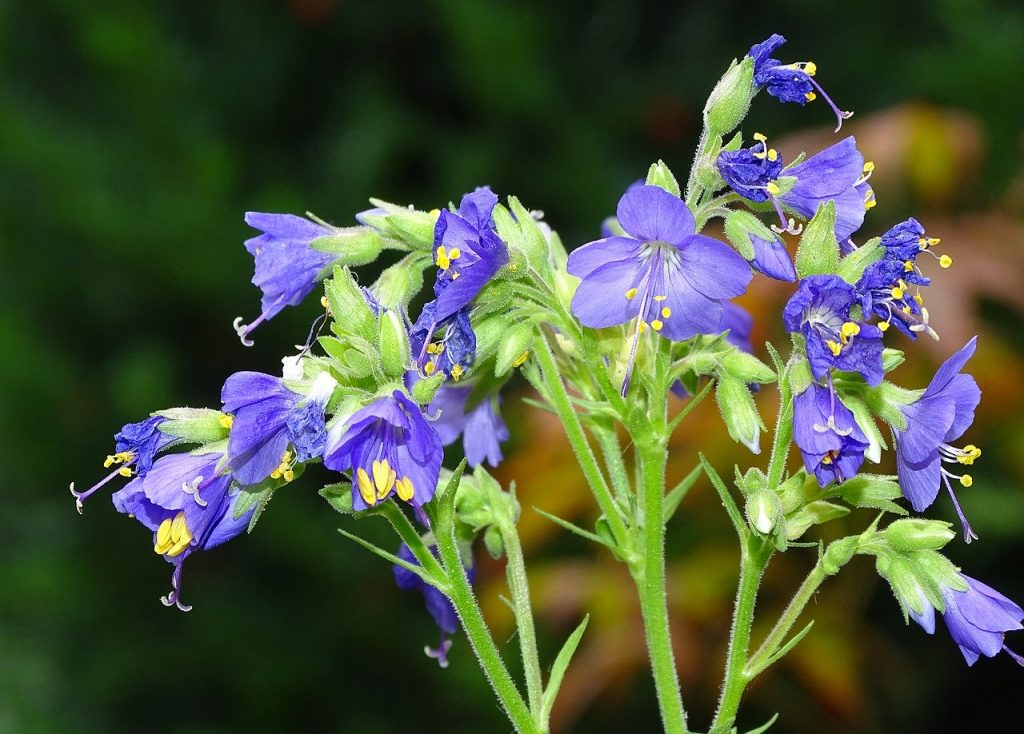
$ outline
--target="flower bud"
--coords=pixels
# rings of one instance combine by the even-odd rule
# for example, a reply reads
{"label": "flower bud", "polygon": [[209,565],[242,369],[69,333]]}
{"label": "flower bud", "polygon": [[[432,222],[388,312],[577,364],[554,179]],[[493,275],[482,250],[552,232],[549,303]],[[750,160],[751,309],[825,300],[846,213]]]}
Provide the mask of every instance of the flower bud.
{"label": "flower bud", "polygon": [[525,362],[529,355],[534,339],[534,326],[529,323],[519,323],[506,331],[503,340],[498,348],[496,359],[495,376],[501,377]]}
{"label": "flower bud", "polygon": [[719,377],[716,392],[716,400],[730,436],[735,440],[745,445],[755,454],[760,453],[759,441],[761,428],[761,420],[752,396],[745,383],[741,380],[727,374]]}
{"label": "flower bud", "polygon": [[822,568],[827,575],[835,575],[844,565],[850,561],[857,551],[859,539],[857,536],[850,536],[830,543],[826,548],[821,561]]}
{"label": "flower bud", "polygon": [[371,287],[372,292],[379,303],[387,309],[397,309],[407,306],[414,296],[422,289],[423,277],[424,259],[407,256],[397,263],[385,269]]}
{"label": "flower bud", "polygon": [[505,553],[504,544],[501,532],[497,525],[492,525],[488,527],[483,536],[485,548],[491,557],[496,560],[500,559]]}
{"label": "flower bud", "polygon": [[338,255],[337,263],[346,266],[360,266],[375,261],[384,248],[384,238],[375,230],[368,227],[339,228],[335,233],[315,238],[310,241],[310,247],[317,251]]}
{"label": "flower bud", "polygon": [[338,266],[334,268],[333,275],[325,282],[325,291],[330,311],[335,320],[335,324],[343,331],[369,340],[373,338],[374,322],[374,315],[365,297],[348,268]]}
{"label": "flower bud", "polygon": [[729,374],[747,384],[752,383],[772,383],[776,378],[775,372],[756,357],[745,352],[735,349],[722,356],[720,360],[722,368],[726,370]]}
{"label": "flower bud", "polygon": [[379,317],[378,347],[380,354],[381,365],[386,376],[396,379],[403,375],[411,361],[410,345],[406,326],[400,314],[394,310],[388,310]]}
{"label": "flower bud", "polygon": [[881,534],[895,550],[909,552],[924,550],[936,550],[945,546],[956,535],[950,523],[920,518],[907,518],[897,520],[891,523]]}
{"label": "flower bud", "polygon": [[446,377],[443,373],[436,373],[430,376],[420,379],[411,388],[411,396],[414,402],[420,405],[427,405],[433,400],[437,392],[445,381]]}
{"label": "flower bud", "polygon": [[159,424],[158,430],[163,433],[197,443],[211,443],[227,438],[231,422],[230,417],[217,410],[202,408],[174,408],[161,411],[153,414],[167,419]]}
{"label": "flower bud", "polygon": [[709,97],[704,110],[704,117],[707,128],[715,135],[723,136],[735,129],[745,117],[756,90],[753,80],[754,70],[753,58],[745,57],[742,61],[733,63],[717,84]]}
{"label": "flower bud", "polygon": [[661,159],[656,163],[651,165],[645,181],[646,184],[656,186],[677,197],[680,197],[680,188],[677,180],[668,167]]}
{"label": "flower bud", "polygon": [[741,478],[737,479],[737,486],[746,497],[758,491],[763,490],[767,490],[767,477],[761,469],[755,468],[750,468]]}
{"label": "flower bud", "polygon": [[745,509],[746,515],[749,523],[754,530],[763,535],[767,535],[771,533],[782,518],[782,505],[778,496],[770,490],[764,489],[753,492],[748,498]]}

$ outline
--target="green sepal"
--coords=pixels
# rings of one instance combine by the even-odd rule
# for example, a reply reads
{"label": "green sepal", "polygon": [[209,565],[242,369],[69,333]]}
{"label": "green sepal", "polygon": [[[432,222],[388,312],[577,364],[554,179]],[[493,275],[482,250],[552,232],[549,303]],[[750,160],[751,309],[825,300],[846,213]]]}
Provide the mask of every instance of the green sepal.
{"label": "green sepal", "polygon": [[384,215],[370,214],[364,216],[368,223],[415,248],[433,251],[434,231],[437,219],[435,214],[412,209],[371,197],[370,202],[377,208],[384,210]]}
{"label": "green sepal", "polygon": [[882,358],[883,370],[887,373],[902,365],[905,360],[905,353],[897,349],[887,347],[883,349]]}
{"label": "green sepal", "polygon": [[371,263],[377,259],[385,247],[385,240],[379,232],[369,227],[351,227],[337,230],[333,233],[315,238],[308,243],[313,250],[339,256],[335,263],[340,265],[354,267]]}
{"label": "green sepal", "polygon": [[371,341],[375,336],[375,320],[373,312],[349,269],[341,266],[335,266],[332,276],[325,283],[325,291],[333,321],[332,328],[336,333],[358,336]]}
{"label": "green sepal", "polygon": [[777,240],[778,236],[755,215],[747,210],[736,209],[730,210],[724,219],[724,230],[727,239],[744,259],[749,261],[754,259],[755,251],[751,236],[770,242]]}
{"label": "green sepal", "polygon": [[908,514],[906,509],[894,502],[903,495],[895,476],[889,475],[859,474],[839,484],[828,488],[824,496],[841,499],[848,504],[855,507],[875,509],[898,515],[904,515]]}
{"label": "green sepal", "polygon": [[322,487],[317,493],[326,500],[330,506],[338,512],[345,515],[351,515],[355,513],[352,497],[352,487],[350,483],[334,483]]}
{"label": "green sepal", "polygon": [[227,438],[230,430],[222,424],[225,414],[217,410],[205,408],[192,408],[182,407],[163,410],[152,414],[167,419],[157,426],[161,432],[191,442],[204,444],[219,441]]}
{"label": "green sepal", "polygon": [[746,55],[739,63],[735,59],[711,92],[704,109],[704,119],[707,129],[714,134],[724,136],[736,128],[747,115],[752,100],[757,91],[754,82],[754,60]]}
{"label": "green sepal", "polygon": [[659,159],[658,161],[650,166],[645,182],[646,184],[658,187],[678,198],[681,196],[680,187],[676,178],[664,161]]}
{"label": "green sepal", "polygon": [[900,387],[888,381],[884,381],[876,387],[865,387],[861,396],[871,412],[896,429],[901,430],[906,430],[906,419],[901,409],[902,407],[918,400],[923,394],[924,390],[911,390]]}
{"label": "green sepal", "polygon": [[850,512],[849,508],[822,500],[817,500],[807,504],[786,519],[785,533],[787,540],[793,541],[802,536],[811,526],[825,523],[846,515]]}
{"label": "green sepal", "polygon": [[812,275],[836,273],[839,265],[839,245],[835,235],[836,213],[835,203],[831,200],[820,205],[811,221],[807,224],[797,250],[795,264],[798,275],[802,280]]}
{"label": "green sepal", "polygon": [[432,255],[421,253],[411,253],[393,265],[383,270],[370,289],[379,303],[387,309],[399,309],[407,307],[410,302],[422,289],[424,277],[422,272],[433,263]]}
{"label": "green sepal", "polygon": [[884,249],[880,244],[880,238],[876,237],[869,240],[851,253],[842,258],[838,266],[837,275],[851,285],[856,285],[869,265],[881,259],[884,255]]}
{"label": "green sepal", "polygon": [[753,355],[738,349],[723,354],[720,363],[723,369],[729,374],[746,383],[753,383],[766,384],[774,382],[777,378],[776,374],[770,367]]}

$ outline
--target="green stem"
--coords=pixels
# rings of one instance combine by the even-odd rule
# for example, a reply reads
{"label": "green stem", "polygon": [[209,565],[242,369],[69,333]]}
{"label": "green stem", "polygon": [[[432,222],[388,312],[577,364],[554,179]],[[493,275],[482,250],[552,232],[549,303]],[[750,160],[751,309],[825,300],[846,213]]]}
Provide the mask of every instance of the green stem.
{"label": "green stem", "polygon": [[546,339],[542,338],[537,340],[536,354],[553,406],[562,422],[579,464],[601,510],[604,513],[616,542],[621,548],[628,548],[628,531],[592,449],[560,375],[554,355]]}
{"label": "green stem", "polygon": [[764,641],[747,663],[747,673],[751,679],[768,667],[772,661],[772,657],[780,647],[814,594],[828,576],[819,561],[801,585]]}
{"label": "green stem", "polygon": [[453,528],[449,532],[440,534],[436,539],[439,552],[449,583],[448,596],[457,612],[479,663],[506,713],[518,732],[522,734],[545,734],[546,728],[538,724],[516,686],[503,661],[484,618],[467,577]]}
{"label": "green stem", "polygon": [[624,463],[622,450],[614,424],[607,426],[594,426],[593,431],[601,448],[603,458],[612,482],[612,486],[619,501],[626,501],[631,496],[632,492],[629,476]]}
{"label": "green stem", "polygon": [[524,669],[529,707],[540,729],[546,731],[547,727],[543,712],[543,682],[533,618],[528,580],[522,548],[514,525],[509,521],[501,521],[499,525],[507,561],[506,569]]}
{"label": "green stem", "polygon": [[686,719],[672,647],[666,591],[664,505],[665,467],[667,458],[665,434],[654,434],[637,441],[643,481],[643,558],[631,568],[638,590],[648,648],[660,711],[665,731],[671,734],[688,733]]}
{"label": "green stem", "polygon": [[750,639],[758,591],[763,574],[772,554],[772,548],[761,539],[748,534],[742,545],[740,574],[725,672],[720,702],[709,734],[727,734],[732,728],[744,690],[753,677],[746,672]]}
{"label": "green stem", "polygon": [[778,383],[780,402],[767,474],[768,488],[775,491],[781,484],[786,465],[793,432],[792,421],[793,410],[792,393],[787,369],[780,372]]}

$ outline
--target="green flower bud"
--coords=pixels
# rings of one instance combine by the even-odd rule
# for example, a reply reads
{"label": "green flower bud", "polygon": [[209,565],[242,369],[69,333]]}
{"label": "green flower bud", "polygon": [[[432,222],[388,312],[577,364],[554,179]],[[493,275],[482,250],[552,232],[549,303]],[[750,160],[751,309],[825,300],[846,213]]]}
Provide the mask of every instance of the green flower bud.
{"label": "green flower bud", "polygon": [[762,426],[761,420],[752,396],[744,381],[727,374],[719,377],[716,392],[716,400],[730,436],[736,441],[746,446],[755,454],[760,453],[759,439]]}
{"label": "green flower bud", "polygon": [[535,336],[535,327],[529,323],[520,323],[505,331],[504,338],[498,348],[496,358],[495,375],[500,378],[515,368],[521,366],[528,358]]}
{"label": "green flower bud", "polygon": [[721,356],[720,361],[722,368],[734,377],[747,384],[752,383],[759,383],[763,384],[773,382],[776,378],[775,372],[753,355],[735,349]]}
{"label": "green flower bud", "polygon": [[402,377],[411,361],[410,346],[406,327],[402,317],[397,310],[389,310],[381,314],[379,321],[378,346],[380,354],[381,366],[386,376],[396,379]]}
{"label": "green flower bud", "polygon": [[339,256],[335,263],[346,266],[358,266],[367,264],[376,260],[384,248],[385,241],[380,233],[370,227],[353,227],[337,229],[336,233],[315,238],[310,241],[310,247],[315,250]]}
{"label": "green flower bud", "polygon": [[828,575],[835,575],[844,565],[850,561],[857,551],[859,539],[856,535],[831,542],[826,548],[821,561],[823,571]]}
{"label": "green flower bud", "polygon": [[680,188],[677,180],[668,167],[661,159],[656,163],[651,165],[645,183],[648,185],[656,186],[677,197],[680,197]]}
{"label": "green flower bud", "polygon": [[737,486],[746,497],[756,492],[768,489],[767,481],[767,477],[761,469],[755,468],[750,468],[742,477],[737,480]]}
{"label": "green flower bud", "polygon": [[503,538],[499,526],[492,525],[488,527],[483,536],[485,548],[491,557],[496,560],[500,559],[505,553]]}
{"label": "green flower bud", "polygon": [[389,309],[396,309],[406,307],[411,300],[422,289],[423,281],[423,271],[431,262],[425,255],[413,254],[405,257],[397,263],[385,269],[370,289],[379,303]]}
{"label": "green flower bud", "polygon": [[715,87],[709,97],[704,110],[704,117],[707,128],[716,135],[723,136],[735,129],[745,117],[756,92],[753,80],[754,70],[753,58],[745,57],[738,63],[734,61]]}
{"label": "green flower bud", "polygon": [[427,405],[433,400],[437,392],[444,382],[447,377],[442,373],[435,373],[434,375],[421,379],[414,384],[411,389],[411,396],[414,402],[420,405]]}
{"label": "green flower bud", "polygon": [[783,517],[781,501],[775,493],[765,488],[754,492],[748,498],[745,509],[748,522],[755,531],[763,535],[767,535],[771,533]]}
{"label": "green flower bud", "polygon": [[375,327],[374,314],[348,268],[335,266],[332,277],[325,282],[325,290],[329,309],[334,321],[336,330],[372,341]]}
{"label": "green flower bud", "polygon": [[947,522],[917,518],[895,520],[881,534],[888,542],[891,547],[899,551],[910,552],[922,550],[937,550],[945,546],[955,535],[952,525]]}
{"label": "green flower bud", "polygon": [[184,439],[189,442],[205,444],[220,441],[227,438],[231,424],[231,416],[225,414],[220,411],[211,409],[179,408],[174,408],[156,412],[154,415],[167,419],[157,427],[160,431],[166,434]]}

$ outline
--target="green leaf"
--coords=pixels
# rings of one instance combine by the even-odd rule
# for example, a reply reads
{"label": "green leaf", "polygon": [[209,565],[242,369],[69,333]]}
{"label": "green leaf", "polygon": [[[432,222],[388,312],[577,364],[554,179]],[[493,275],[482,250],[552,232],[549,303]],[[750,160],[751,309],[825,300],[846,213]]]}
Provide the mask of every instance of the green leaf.
{"label": "green leaf", "polygon": [[343,536],[355,542],[379,557],[390,563],[413,573],[420,578],[426,583],[432,586],[437,586],[436,581],[427,575],[422,566],[412,564],[360,537],[348,532],[343,529],[337,531]]}
{"label": "green leaf", "polygon": [[564,643],[553,664],[548,683],[543,695],[540,720],[547,722],[549,718],[551,711],[558,694],[565,673],[589,623],[589,614],[587,614],[579,625]]}
{"label": "green leaf", "polygon": [[323,487],[318,491],[319,495],[326,499],[329,505],[341,514],[350,515],[354,513],[352,498],[352,489],[350,483],[334,483]]}
{"label": "green leaf", "polygon": [[907,511],[893,501],[902,497],[902,492],[895,476],[889,475],[860,474],[826,491],[825,496],[838,498],[855,507],[875,509],[899,515],[908,515]]}
{"label": "green leaf", "polygon": [[[776,713],[763,725],[747,732],[744,734],[763,734],[776,722],[779,717],[779,713]],[[800,633],[802,635],[809,631],[810,625],[808,625],[804,632]]]}
{"label": "green leaf", "polygon": [[667,165],[660,158],[657,163],[652,164],[648,172],[646,179],[646,184],[659,187],[676,197],[681,197],[680,188],[678,182]]}
{"label": "green leaf", "polygon": [[842,258],[837,269],[837,275],[853,286],[858,282],[867,266],[881,259],[884,254],[884,249],[880,244],[880,238],[875,237],[869,240],[850,254]]}
{"label": "green leaf", "polygon": [[839,246],[835,235],[836,209],[834,201],[829,201],[820,205],[815,215],[807,225],[799,244],[796,256],[796,270],[801,279],[818,274],[835,274],[839,265]]}
{"label": "green leaf", "polygon": [[663,501],[663,516],[666,523],[669,521],[683,500],[695,484],[702,472],[702,467],[698,464],[670,491],[666,495]]}
{"label": "green leaf", "polygon": [[547,512],[534,506],[533,510],[545,518],[553,522],[566,530],[592,542],[602,545],[611,549],[614,546],[606,539],[557,516]]}

